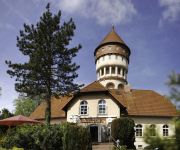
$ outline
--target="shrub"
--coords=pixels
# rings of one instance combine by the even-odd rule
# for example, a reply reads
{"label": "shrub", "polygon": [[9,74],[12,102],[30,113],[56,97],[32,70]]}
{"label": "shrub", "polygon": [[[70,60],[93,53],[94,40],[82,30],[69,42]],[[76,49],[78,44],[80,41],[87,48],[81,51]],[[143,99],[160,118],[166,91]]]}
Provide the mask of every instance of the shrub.
{"label": "shrub", "polygon": [[90,137],[90,134],[87,128],[81,126],[77,126],[76,124],[65,123],[63,126],[63,149],[66,150],[91,150],[92,148]]}
{"label": "shrub", "polygon": [[62,148],[62,133],[61,129],[59,125],[53,125],[49,126],[43,125],[25,125],[21,126],[17,126],[17,127],[12,129],[7,132],[7,135],[2,138],[1,143],[2,146],[9,149],[10,148],[14,147],[14,146],[23,148],[27,150],[35,150],[33,149],[39,150],[43,149],[44,150],[48,149],[55,150],[61,150]]}
{"label": "shrub", "polygon": [[75,124],[65,123],[66,124],[58,125],[48,125],[50,126],[44,125],[28,125],[18,126],[15,128],[9,130],[5,136],[1,139],[0,144],[3,147],[9,149],[15,146],[16,147],[23,148],[26,150],[78,150],[91,150],[92,145],[91,147],[90,135],[87,129],[83,127],[79,126]]}
{"label": "shrub", "polygon": [[[134,121],[132,119],[125,117],[127,118],[122,118],[114,119],[111,126],[111,134],[114,139],[114,140],[118,140],[121,142],[119,143],[122,147],[122,145],[126,145],[127,147],[127,149],[136,149],[134,144],[135,138],[135,133],[134,129],[135,125]],[[114,144],[116,144],[115,142]]]}
{"label": "shrub", "polygon": [[158,134],[155,135],[157,136],[151,136],[151,130],[150,128],[146,128],[144,135],[144,141],[149,145],[143,149],[148,150],[159,148],[157,149],[160,150],[179,150],[177,140],[178,140],[180,139],[176,139],[175,136],[169,136],[168,138],[162,137]]}

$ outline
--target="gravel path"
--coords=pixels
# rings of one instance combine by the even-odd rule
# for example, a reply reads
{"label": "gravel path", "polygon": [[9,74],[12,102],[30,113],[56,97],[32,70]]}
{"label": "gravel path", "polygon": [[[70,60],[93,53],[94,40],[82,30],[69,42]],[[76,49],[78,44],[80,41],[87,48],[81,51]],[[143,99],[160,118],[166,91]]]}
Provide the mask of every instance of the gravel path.
{"label": "gravel path", "polygon": [[93,150],[112,150],[113,146],[113,144],[111,143],[99,143],[101,144],[93,145]]}

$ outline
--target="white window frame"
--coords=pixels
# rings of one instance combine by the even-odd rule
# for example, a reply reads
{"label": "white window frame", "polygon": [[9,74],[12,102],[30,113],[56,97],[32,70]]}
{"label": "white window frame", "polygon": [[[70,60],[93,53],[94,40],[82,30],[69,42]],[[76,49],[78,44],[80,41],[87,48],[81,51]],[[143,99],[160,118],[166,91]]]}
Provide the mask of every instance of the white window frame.
{"label": "white window frame", "polygon": [[163,127],[163,137],[168,137],[169,135],[169,126],[166,124],[164,124]]}
{"label": "white window frame", "polygon": [[88,105],[87,101],[84,100],[80,102],[80,115],[88,115]]}
{"label": "white window frame", "polygon": [[143,128],[142,124],[137,124],[135,130],[136,128],[136,137],[142,137],[143,135]]}
{"label": "white window frame", "polygon": [[107,109],[106,105],[106,101],[102,99],[103,100],[99,100],[98,105],[98,113],[99,115],[103,115],[106,114]]}

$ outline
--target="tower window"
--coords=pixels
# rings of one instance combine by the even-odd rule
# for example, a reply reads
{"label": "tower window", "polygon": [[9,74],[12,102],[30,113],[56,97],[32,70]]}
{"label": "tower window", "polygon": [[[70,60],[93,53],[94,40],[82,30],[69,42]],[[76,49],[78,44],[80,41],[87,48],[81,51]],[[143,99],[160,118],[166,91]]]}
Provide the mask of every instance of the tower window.
{"label": "tower window", "polygon": [[107,83],[106,87],[109,89],[114,89],[115,85],[111,82],[109,83]]}
{"label": "tower window", "polygon": [[121,68],[119,66],[118,69],[118,74],[120,75]]}
{"label": "tower window", "polygon": [[115,55],[115,58],[118,59],[118,55]]}
{"label": "tower window", "polygon": [[109,55],[109,59],[111,59],[111,55]]}
{"label": "tower window", "polygon": [[88,105],[87,101],[82,101],[80,104],[80,114],[83,115],[87,115],[87,105]]}
{"label": "tower window", "polygon": [[169,136],[169,129],[168,125],[163,125],[163,136]]}
{"label": "tower window", "polygon": [[106,67],[106,74],[109,74],[109,67]]}
{"label": "tower window", "polygon": [[115,67],[112,67],[112,74],[115,74]]}
{"label": "tower window", "polygon": [[104,75],[104,69],[102,67],[101,71],[101,75]]}
{"label": "tower window", "polygon": [[124,77],[125,73],[125,70],[123,68],[122,70],[122,74]]}
{"label": "tower window", "polygon": [[118,89],[123,89],[124,87],[124,85],[123,84],[119,84],[118,87]]}
{"label": "tower window", "polygon": [[142,135],[142,125],[141,124],[137,124],[136,127],[136,135],[137,137],[141,137]]}

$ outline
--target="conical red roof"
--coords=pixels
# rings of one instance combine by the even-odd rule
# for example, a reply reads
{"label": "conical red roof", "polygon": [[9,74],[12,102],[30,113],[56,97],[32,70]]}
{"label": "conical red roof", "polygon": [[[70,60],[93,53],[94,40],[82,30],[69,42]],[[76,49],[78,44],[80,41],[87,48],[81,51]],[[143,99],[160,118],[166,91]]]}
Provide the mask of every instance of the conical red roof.
{"label": "conical red roof", "polygon": [[112,27],[112,30],[108,33],[100,44],[99,46],[105,44],[106,43],[115,42],[120,43],[126,45],[125,43],[121,38],[115,31],[114,27]]}

